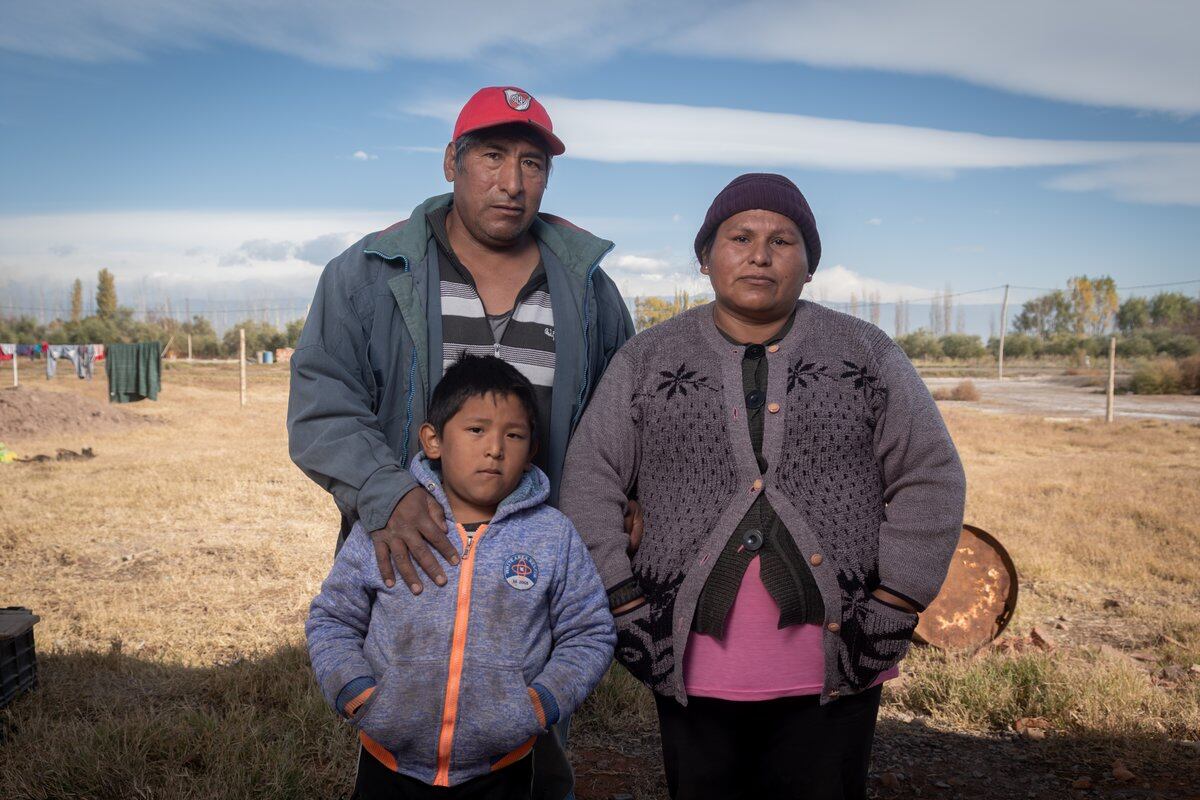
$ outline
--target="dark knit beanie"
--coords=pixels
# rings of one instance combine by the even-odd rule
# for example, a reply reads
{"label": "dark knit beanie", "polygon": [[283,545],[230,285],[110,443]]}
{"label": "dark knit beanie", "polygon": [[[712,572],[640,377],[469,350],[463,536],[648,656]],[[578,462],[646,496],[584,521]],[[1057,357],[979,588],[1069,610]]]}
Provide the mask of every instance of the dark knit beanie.
{"label": "dark knit beanie", "polygon": [[792,181],[782,175],[765,173],[748,173],[735,178],[715,197],[694,242],[697,259],[702,261],[701,251],[723,221],[740,212],[756,209],[771,211],[787,217],[794,221],[802,235],[807,256],[809,274],[816,270],[821,254],[821,246],[814,216],[804,196]]}

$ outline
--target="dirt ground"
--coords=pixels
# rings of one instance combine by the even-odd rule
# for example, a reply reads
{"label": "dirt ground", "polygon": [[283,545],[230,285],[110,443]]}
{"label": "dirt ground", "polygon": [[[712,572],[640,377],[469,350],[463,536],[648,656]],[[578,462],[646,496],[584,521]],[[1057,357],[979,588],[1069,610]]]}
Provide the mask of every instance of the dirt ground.
{"label": "dirt ground", "polygon": [[[992,378],[971,378],[982,398],[969,404],[983,411],[1013,414],[1034,415],[1056,420],[1087,419],[1103,419],[1106,411],[1105,389],[1087,384],[1095,382],[1094,378],[1063,377],[1042,375],[1007,378],[1002,382]],[[1117,394],[1114,399],[1114,416],[1123,419],[1156,419],[1186,422],[1200,422],[1200,396],[1174,395],[1165,396]],[[954,387],[963,378],[927,377],[926,384],[932,389]]]}
{"label": "dirt ground", "polygon": [[119,406],[111,406],[107,402],[72,393],[40,391],[36,386],[6,387],[0,390],[0,441],[10,445],[17,441],[50,435],[65,435],[67,439],[91,436],[93,432],[105,431],[143,424],[148,420],[146,416]]}
{"label": "dirt ground", "polygon": [[[250,370],[250,404],[239,408],[236,366],[173,365],[165,371],[160,402],[107,407],[103,379],[22,386],[18,405],[48,420],[52,408],[80,424],[0,428],[0,439],[20,453],[91,446],[97,457],[86,461],[0,466],[0,605],[28,605],[43,617],[37,631],[41,687],[0,713],[0,796],[8,800],[74,798],[295,798],[347,796],[354,742],[316,693],[302,644],[305,610],[329,565],[337,522],[329,498],[290,463],[285,447],[286,367],[257,365]],[[971,656],[914,649],[900,679],[886,686],[871,775],[872,798],[1200,798],[1200,524],[1200,424],[1125,417],[1112,426],[1044,418],[1083,415],[1074,411],[991,414],[1001,403],[982,380],[983,401],[941,404],[966,466],[969,486],[967,520],[999,536],[1012,555],[1023,580],[1017,614],[999,646]],[[574,718],[571,744],[581,800],[665,798],[652,702],[622,669],[615,668]],[[1049,393],[1096,403],[1103,414],[1103,396],[1051,387]],[[119,414],[120,423],[91,416],[97,408]],[[1015,730],[1029,719],[1040,736]]]}

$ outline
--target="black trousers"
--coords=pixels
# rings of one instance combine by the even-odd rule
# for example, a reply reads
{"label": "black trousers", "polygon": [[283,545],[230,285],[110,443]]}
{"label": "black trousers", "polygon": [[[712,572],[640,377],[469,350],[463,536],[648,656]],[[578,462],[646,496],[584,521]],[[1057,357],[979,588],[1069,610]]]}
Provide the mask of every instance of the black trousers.
{"label": "black trousers", "polygon": [[453,787],[435,787],[405,775],[393,772],[360,747],[358,769],[353,800],[530,800],[534,758],[528,756],[498,771],[475,778]]}
{"label": "black trousers", "polygon": [[690,696],[686,708],[673,699],[655,695],[661,731],[664,764],[670,796],[675,800],[753,798],[757,800],[864,800],[872,744],[881,691],[879,686],[859,694],[845,697],[821,706],[816,695],[748,703]]}

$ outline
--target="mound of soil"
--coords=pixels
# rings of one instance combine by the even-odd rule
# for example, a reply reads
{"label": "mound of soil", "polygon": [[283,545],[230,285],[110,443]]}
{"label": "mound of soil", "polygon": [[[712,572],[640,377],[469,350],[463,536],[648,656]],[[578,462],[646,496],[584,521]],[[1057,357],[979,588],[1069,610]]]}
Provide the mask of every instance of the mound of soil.
{"label": "mound of soil", "polygon": [[68,393],[44,391],[32,388],[21,387],[0,390],[0,440],[11,445],[13,441],[26,438],[64,433],[84,433],[122,428],[143,424],[147,421],[140,415],[106,405],[86,397]]}

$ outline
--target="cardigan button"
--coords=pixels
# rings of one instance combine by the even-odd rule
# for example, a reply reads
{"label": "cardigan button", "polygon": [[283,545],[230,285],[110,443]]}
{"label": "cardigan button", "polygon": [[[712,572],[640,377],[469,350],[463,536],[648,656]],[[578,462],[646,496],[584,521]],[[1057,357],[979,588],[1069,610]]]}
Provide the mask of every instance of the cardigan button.
{"label": "cardigan button", "polygon": [[745,403],[748,409],[754,410],[760,408],[764,404],[766,397],[765,393],[758,389],[754,389],[745,395]]}
{"label": "cardigan button", "polygon": [[763,358],[765,348],[760,344],[753,344],[746,347],[743,355],[746,360],[757,360]]}
{"label": "cardigan button", "polygon": [[766,348],[769,353],[776,353],[779,349],[779,344],[771,344]]}
{"label": "cardigan button", "polygon": [[753,492],[757,492],[761,490],[763,486],[763,482],[761,479],[757,479],[752,483],[751,490]]}
{"label": "cardigan button", "polygon": [[763,546],[763,535],[761,531],[757,529],[751,529],[744,534],[743,539],[743,545],[745,549],[751,552],[756,552]]}
{"label": "cardigan button", "polygon": [[830,690],[828,693],[828,697],[832,699],[840,696],[840,692],[837,690]]}
{"label": "cardigan button", "polygon": [[830,622],[827,626],[827,628],[830,632],[837,633],[840,629],[840,624],[836,622]]}
{"label": "cardigan button", "polygon": [[769,412],[773,414],[779,412],[781,408],[780,403],[770,403],[767,407]]}
{"label": "cardigan button", "polygon": [[823,561],[823,556],[817,552],[810,557],[810,563],[814,566],[819,566]]}

